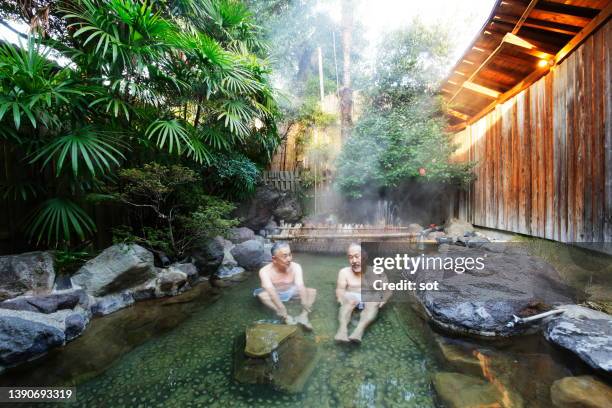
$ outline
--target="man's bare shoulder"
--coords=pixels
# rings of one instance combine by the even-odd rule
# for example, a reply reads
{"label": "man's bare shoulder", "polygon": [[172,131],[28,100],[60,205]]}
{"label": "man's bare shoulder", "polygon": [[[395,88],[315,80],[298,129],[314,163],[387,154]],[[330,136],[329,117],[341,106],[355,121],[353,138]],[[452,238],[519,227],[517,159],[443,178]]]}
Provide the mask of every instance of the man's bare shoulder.
{"label": "man's bare shoulder", "polygon": [[259,270],[259,276],[265,275],[270,273],[270,271],[272,267],[272,263],[268,263]]}
{"label": "man's bare shoulder", "polygon": [[349,267],[344,267],[339,270],[338,276],[347,277],[351,272],[351,268]]}
{"label": "man's bare shoulder", "polygon": [[290,268],[294,270],[295,271],[302,271],[302,268],[300,264],[295,262],[291,262]]}

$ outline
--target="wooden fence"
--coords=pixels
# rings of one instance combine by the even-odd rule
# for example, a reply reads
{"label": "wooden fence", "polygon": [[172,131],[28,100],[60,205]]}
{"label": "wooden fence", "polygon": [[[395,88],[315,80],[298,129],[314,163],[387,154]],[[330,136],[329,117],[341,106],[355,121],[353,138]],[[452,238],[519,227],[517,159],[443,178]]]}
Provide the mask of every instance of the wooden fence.
{"label": "wooden fence", "polygon": [[298,170],[294,170],[290,171],[264,171],[262,175],[262,179],[263,183],[267,185],[271,185],[276,188],[283,191],[297,191],[299,188],[300,179],[300,175]]}
{"label": "wooden fence", "polygon": [[469,191],[460,194],[456,209],[457,215],[477,225],[516,232],[563,242],[612,242],[612,161],[611,40],[612,28],[609,20],[571,55],[544,77],[455,136],[460,145],[455,160],[471,160],[475,162],[477,179]]}

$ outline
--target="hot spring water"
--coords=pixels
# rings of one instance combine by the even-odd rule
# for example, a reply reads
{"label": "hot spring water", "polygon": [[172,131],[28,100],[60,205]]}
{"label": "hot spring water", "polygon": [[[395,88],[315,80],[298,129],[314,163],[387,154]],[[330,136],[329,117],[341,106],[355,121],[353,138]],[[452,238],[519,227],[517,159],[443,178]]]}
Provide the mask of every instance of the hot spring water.
{"label": "hot spring water", "polygon": [[549,389],[552,381],[570,374],[567,363],[551,349],[541,337],[534,336],[503,343],[481,344],[448,338],[434,332],[404,303],[389,303],[368,331],[361,346],[335,344],[333,338],[337,325],[337,306],[334,293],[337,270],[346,264],[345,257],[296,254],[296,261],[303,265],[307,284],[318,289],[318,297],[311,319],[315,332],[309,335],[318,345],[321,357],[302,394],[290,395],[272,390],[268,387],[237,384],[232,380],[232,343],[252,321],[273,318],[250,294],[258,283],[255,276],[235,287],[224,289],[216,296],[213,291],[187,293],[181,297],[144,302],[104,318],[95,319],[82,337],[41,359],[0,376],[0,386],[17,385],[60,385],[76,387],[77,405],[85,407],[251,407],[255,406],[312,407],[433,407],[437,404],[432,379],[435,372],[461,372],[480,377],[497,391],[517,394],[525,407],[550,407]]}

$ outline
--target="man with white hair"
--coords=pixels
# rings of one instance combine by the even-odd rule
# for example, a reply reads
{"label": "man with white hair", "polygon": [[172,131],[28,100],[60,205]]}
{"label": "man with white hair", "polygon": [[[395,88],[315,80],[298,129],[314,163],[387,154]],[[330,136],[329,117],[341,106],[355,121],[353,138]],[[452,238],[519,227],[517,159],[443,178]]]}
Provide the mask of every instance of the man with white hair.
{"label": "man with white hair", "polygon": [[[288,324],[293,324],[297,323],[309,330],[313,330],[308,317],[316,297],[316,289],[305,287],[302,269],[300,265],[292,261],[292,256],[289,244],[282,242],[278,242],[271,247],[272,262],[259,270],[259,275],[261,283],[261,288],[256,289],[253,293],[262,303],[271,309]],[[283,302],[286,302],[293,298],[299,298],[302,306],[302,313],[295,317],[290,316]]]}
{"label": "man with white hair", "polygon": [[[379,309],[386,303],[387,297],[386,295],[381,302],[363,302],[361,294],[362,274],[362,246],[356,243],[351,243],[347,251],[348,259],[350,266],[341,269],[338,274],[336,293],[337,300],[340,305],[339,317],[339,328],[335,336],[336,342],[350,342],[361,343],[362,337],[366,328],[375,320]],[[348,334],[348,325],[350,321],[352,313],[355,308],[361,310],[360,320],[350,336]]]}

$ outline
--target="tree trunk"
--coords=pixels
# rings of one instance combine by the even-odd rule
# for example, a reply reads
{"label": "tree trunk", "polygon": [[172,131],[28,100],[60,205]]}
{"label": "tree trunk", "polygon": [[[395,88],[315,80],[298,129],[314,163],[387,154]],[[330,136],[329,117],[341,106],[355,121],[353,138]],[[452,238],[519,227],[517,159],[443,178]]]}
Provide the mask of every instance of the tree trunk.
{"label": "tree trunk", "polygon": [[341,18],[342,32],[343,66],[342,88],[340,92],[341,133],[341,137],[343,142],[347,140],[350,135],[352,128],[352,109],[353,105],[351,83],[351,49],[352,37],[353,15],[353,5],[351,0],[342,0],[342,20]]}

